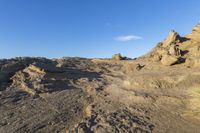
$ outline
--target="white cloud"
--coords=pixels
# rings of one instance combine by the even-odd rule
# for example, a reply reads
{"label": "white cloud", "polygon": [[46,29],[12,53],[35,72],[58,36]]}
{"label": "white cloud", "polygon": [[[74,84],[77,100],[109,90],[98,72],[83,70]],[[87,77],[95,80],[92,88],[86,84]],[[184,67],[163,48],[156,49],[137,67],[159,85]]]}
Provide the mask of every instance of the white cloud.
{"label": "white cloud", "polygon": [[115,38],[113,38],[117,41],[123,41],[124,42],[129,41],[133,41],[142,39],[142,37],[134,35],[127,35],[123,36],[119,36]]}

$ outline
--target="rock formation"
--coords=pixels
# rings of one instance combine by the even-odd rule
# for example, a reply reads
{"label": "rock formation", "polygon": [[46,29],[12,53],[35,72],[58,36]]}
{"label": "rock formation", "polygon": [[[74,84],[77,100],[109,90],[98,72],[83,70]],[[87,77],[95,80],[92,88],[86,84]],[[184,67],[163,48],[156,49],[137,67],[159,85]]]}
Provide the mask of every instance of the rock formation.
{"label": "rock formation", "polygon": [[194,41],[199,42],[200,42],[200,22],[192,29],[192,33],[185,36],[188,38]]}
{"label": "rock formation", "polygon": [[161,43],[163,43],[162,46],[166,48],[167,47],[172,43],[175,42],[176,43],[180,42],[181,38],[180,36],[176,31],[172,30],[169,34],[167,38]]}
{"label": "rock formation", "polygon": [[186,37],[181,37],[178,33],[173,30],[169,33],[168,37],[163,41],[159,43],[158,44],[155,48],[150,51],[147,55],[143,56],[143,58],[145,58],[148,60],[156,62],[160,62],[164,65],[169,65],[167,66],[178,64],[184,64],[191,67],[195,67],[200,66],[198,62],[199,62],[198,58],[200,57],[200,22],[198,25],[193,28],[192,33],[185,36]]}

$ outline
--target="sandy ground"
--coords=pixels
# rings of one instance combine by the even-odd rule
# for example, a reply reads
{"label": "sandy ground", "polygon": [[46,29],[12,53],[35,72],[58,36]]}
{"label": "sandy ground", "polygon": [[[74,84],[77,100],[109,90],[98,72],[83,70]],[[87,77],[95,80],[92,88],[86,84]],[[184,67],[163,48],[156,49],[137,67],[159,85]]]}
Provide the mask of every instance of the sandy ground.
{"label": "sandy ground", "polygon": [[[119,133],[200,133],[200,68],[189,68],[182,64],[171,66],[164,66],[159,63],[154,63],[142,60],[115,61],[104,59],[67,58],[50,60],[44,59],[38,59],[28,58],[30,59],[0,60],[1,71],[0,72],[0,133],[25,133],[23,132],[33,133],[108,133],[114,132]],[[42,69],[41,73],[38,69],[30,69],[30,63],[38,67]],[[15,84],[13,80],[9,80],[14,76],[18,78]],[[141,63],[141,68],[137,68],[137,63]],[[30,91],[33,91],[35,95],[31,95]],[[20,71],[22,77],[19,76]],[[26,89],[23,85],[27,85]]]}

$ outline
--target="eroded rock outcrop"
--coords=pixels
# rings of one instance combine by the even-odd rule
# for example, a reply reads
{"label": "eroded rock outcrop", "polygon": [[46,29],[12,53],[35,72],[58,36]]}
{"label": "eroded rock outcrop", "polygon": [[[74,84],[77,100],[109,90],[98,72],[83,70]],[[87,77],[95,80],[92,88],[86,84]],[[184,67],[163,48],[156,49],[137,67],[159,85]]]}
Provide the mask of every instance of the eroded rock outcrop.
{"label": "eroded rock outcrop", "polygon": [[166,47],[163,47],[163,43],[162,42],[154,48],[149,54],[147,54],[146,58],[151,61],[156,62],[160,62],[164,65],[170,66],[175,64],[180,61],[179,60],[181,56],[181,50],[177,44],[173,42]]}
{"label": "eroded rock outcrop", "polygon": [[180,35],[175,31],[173,29],[169,34],[168,36],[163,42],[162,46],[166,48],[167,47],[172,43],[175,42],[179,42],[181,39]]}
{"label": "eroded rock outcrop", "polygon": [[185,36],[190,39],[190,41],[183,44],[184,46],[185,44],[185,51],[187,51],[186,58],[186,63],[185,61],[186,66],[191,67],[199,67],[200,65],[200,23],[199,23],[192,29],[192,33]]}
{"label": "eroded rock outcrop", "polygon": [[199,42],[200,42],[200,22],[192,29],[192,33],[185,36],[188,38],[194,41]]}
{"label": "eroded rock outcrop", "polygon": [[156,62],[160,62],[161,64],[170,66],[176,64],[180,64],[184,63],[188,66],[192,67],[195,66],[195,67],[200,65],[198,65],[199,63],[198,58],[200,58],[200,24],[199,24],[193,28],[192,33],[185,36],[186,37],[181,37],[178,33],[173,30],[169,33],[168,37],[163,41],[159,43],[158,44],[155,48],[151,50],[148,54],[144,56],[144,58],[150,61]]}
{"label": "eroded rock outcrop", "polygon": [[28,66],[28,67],[23,70],[16,73],[11,79],[13,81],[12,85],[13,87],[17,87],[23,91],[24,91],[33,96],[35,96],[37,93],[44,92],[44,86],[40,84],[41,80],[44,76],[46,74],[45,71],[40,68],[35,66],[31,64],[31,65]]}

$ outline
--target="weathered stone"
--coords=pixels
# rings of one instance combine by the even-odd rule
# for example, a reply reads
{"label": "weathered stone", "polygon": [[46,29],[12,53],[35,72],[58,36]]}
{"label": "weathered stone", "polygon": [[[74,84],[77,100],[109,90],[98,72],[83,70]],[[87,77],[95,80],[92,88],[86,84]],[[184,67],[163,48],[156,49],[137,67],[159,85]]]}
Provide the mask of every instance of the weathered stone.
{"label": "weathered stone", "polygon": [[166,47],[168,47],[172,42],[176,42],[180,41],[180,37],[181,38],[179,34],[173,30],[169,33],[169,34],[167,38],[163,41],[163,45],[161,46]]}
{"label": "weathered stone", "polygon": [[174,56],[168,55],[163,55],[161,61],[162,64],[168,66],[174,65],[174,64],[178,62],[178,58]]}
{"label": "weathered stone", "polygon": [[194,41],[199,42],[200,42],[200,23],[198,23],[193,29],[191,34],[186,35],[186,37]]}
{"label": "weathered stone", "polygon": [[181,56],[181,50],[180,50],[178,45],[170,45],[169,50],[169,54],[175,56]]}

